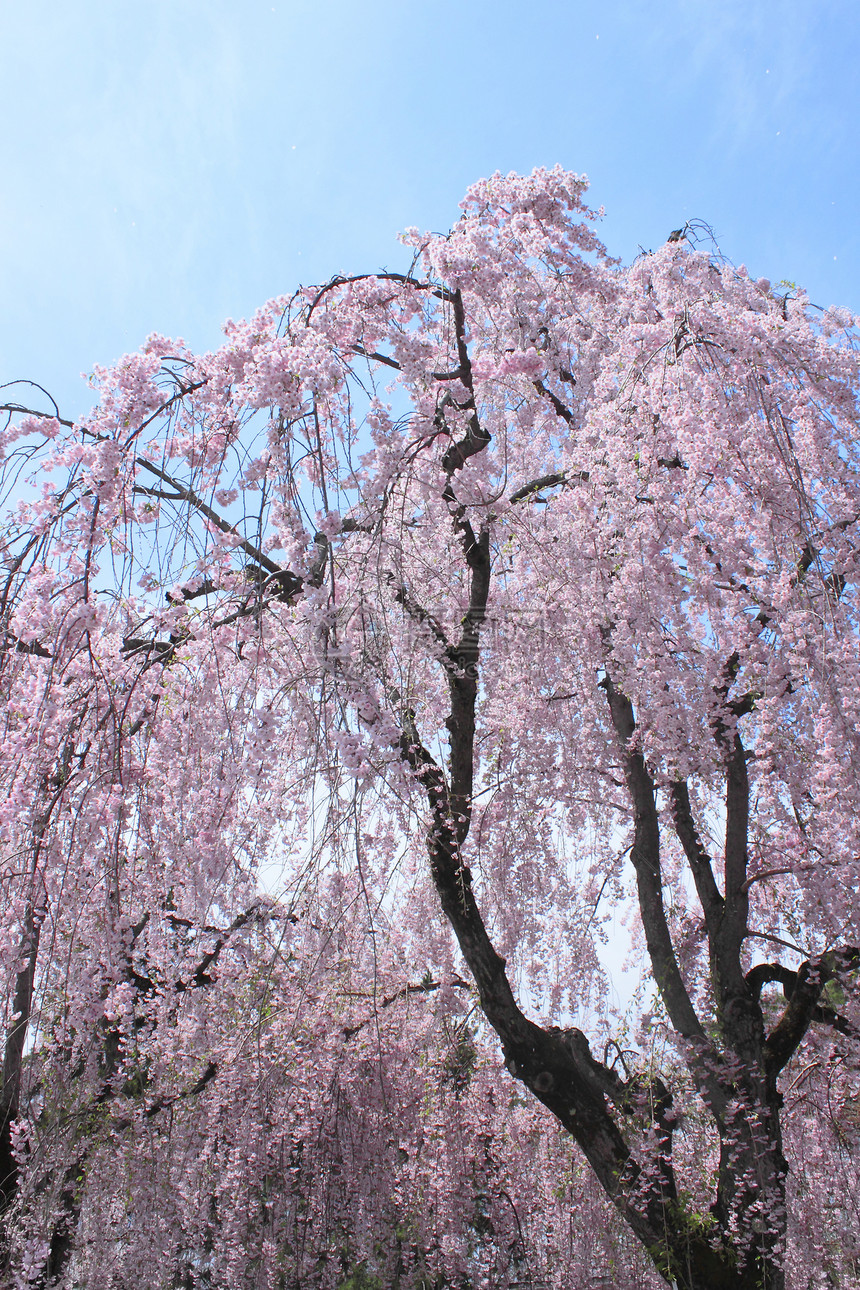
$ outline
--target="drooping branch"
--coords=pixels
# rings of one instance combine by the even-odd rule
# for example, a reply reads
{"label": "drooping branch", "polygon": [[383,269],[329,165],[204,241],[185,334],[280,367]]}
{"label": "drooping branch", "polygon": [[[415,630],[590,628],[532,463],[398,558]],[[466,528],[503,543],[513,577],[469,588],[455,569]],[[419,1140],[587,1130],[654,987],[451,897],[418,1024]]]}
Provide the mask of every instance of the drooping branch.
{"label": "drooping branch", "polygon": [[[73,1158],[66,1168],[54,1204],[45,1264],[35,1286],[35,1290],[44,1290],[57,1285],[73,1256],[84,1191],[82,1186],[95,1140],[85,1138],[78,1149],[73,1152]],[[218,1073],[218,1064],[210,1060],[197,1080],[185,1090],[170,1096],[157,1098],[142,1111],[146,1120],[153,1119],[162,1111],[198,1095],[214,1080]],[[104,1106],[114,1097],[116,1091],[111,1083],[105,1083],[95,1103]],[[134,1121],[127,1117],[111,1119],[111,1130],[117,1134],[131,1127]]]}

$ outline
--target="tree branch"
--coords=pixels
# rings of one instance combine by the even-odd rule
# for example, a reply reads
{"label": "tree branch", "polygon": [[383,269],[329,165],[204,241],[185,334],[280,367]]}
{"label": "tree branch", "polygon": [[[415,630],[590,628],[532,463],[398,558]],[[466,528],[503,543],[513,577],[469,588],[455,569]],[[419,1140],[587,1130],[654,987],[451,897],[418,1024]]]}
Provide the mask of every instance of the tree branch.
{"label": "tree branch", "polygon": [[549,400],[557,414],[569,425],[573,419],[573,414],[569,408],[546,386],[542,380],[535,380],[533,384],[535,388],[541,395]]}
{"label": "tree branch", "polygon": [[[235,526],[229,523],[192,490],[145,458],[136,456],[135,465],[150,472],[174,489],[178,496],[168,499],[186,501],[197,510],[212,524],[222,532],[234,536],[238,539],[237,545],[258,565],[269,573],[293,578],[297,576],[285,570],[246,539]],[[165,496],[158,490],[150,489],[143,485],[135,484],[134,491],[146,495]]]}
{"label": "tree branch", "polygon": [[[385,997],[377,1003],[374,1013],[355,1024],[343,1027],[342,1032],[346,1040],[350,1040],[364,1028],[370,1024],[379,1011],[387,1009],[400,1000],[408,998],[414,994],[427,994],[432,993],[442,988],[443,982],[429,980],[416,983],[408,983],[400,989]],[[471,988],[468,983],[456,975],[449,983],[454,988],[467,990]]]}
{"label": "tree branch", "polygon": [[716,883],[710,858],[703,845],[694,821],[687,783],[678,779],[670,785],[670,799],[675,830],[681,842],[692,873],[703,912],[710,942],[716,939],[724,908],[724,901]]}
{"label": "tree branch", "polygon": [[797,972],[790,969],[780,964],[757,964],[745,974],[746,984],[754,997],[758,998],[764,985],[771,983],[780,983],[787,998],[791,995],[797,982]]}
{"label": "tree branch", "polygon": [[219,934],[212,949],[204,954],[199,961],[191,976],[178,978],[174,984],[174,989],[179,993],[202,986],[213,984],[216,978],[209,974],[209,970],[216,964],[223,948],[234,934],[254,918],[259,916],[263,905],[263,901],[257,901],[245,911],[237,916],[225,930]]}
{"label": "tree branch", "polygon": [[468,393],[468,397],[462,409],[468,412],[466,432],[462,439],[450,446],[442,458],[442,468],[449,477],[462,467],[469,458],[484,449],[491,442],[491,434],[481,426],[476,406],[471,362],[465,337],[466,329],[465,313],[462,295],[459,289],[452,294],[454,322],[458,355],[460,365],[459,376]]}
{"label": "tree branch", "polygon": [[526,499],[545,488],[555,487],[567,483],[567,472],[554,472],[535,479],[515,490],[510,496],[509,500],[511,504],[515,504]]}
{"label": "tree branch", "polygon": [[641,752],[631,746],[636,727],[632,704],[626,695],[617,690],[608,673],[602,683],[607,695],[612,724],[620,744],[626,782],[632,799],[634,812],[634,841],[630,856],[637,877],[638,899],[652,971],[674,1028],[683,1037],[705,1045],[707,1040],[682,978],[669,931],[662,895],[659,821],[656,807],[654,782],[647,769]]}
{"label": "tree branch", "polygon": [[827,984],[849,972],[860,969],[860,950],[854,946],[828,952],[816,959],[805,961],[798,967],[786,1007],[776,1025],[767,1037],[764,1049],[765,1065],[772,1079],[783,1069],[796,1051],[814,1020],[830,1020],[819,1014],[821,995]]}

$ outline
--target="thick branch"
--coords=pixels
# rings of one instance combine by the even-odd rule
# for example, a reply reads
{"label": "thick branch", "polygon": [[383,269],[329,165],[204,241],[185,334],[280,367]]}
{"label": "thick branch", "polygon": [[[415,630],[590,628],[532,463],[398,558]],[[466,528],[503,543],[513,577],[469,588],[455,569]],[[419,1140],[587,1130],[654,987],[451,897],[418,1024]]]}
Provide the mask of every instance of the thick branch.
{"label": "thick branch", "polygon": [[[410,618],[420,626],[426,628],[440,647],[439,659],[448,672],[456,666],[451,645],[443,628],[434,617],[417,602],[404,585],[400,584],[396,588],[394,595],[395,602],[403,607]],[[396,575],[390,571],[386,576],[386,581],[390,584],[396,584]]]}
{"label": "thick branch", "polygon": [[655,798],[655,786],[640,750],[630,746],[636,727],[632,704],[607,675],[603,683],[608,699],[613,727],[620,744],[626,782],[633,802],[634,816],[634,841],[630,856],[637,878],[638,899],[652,971],[674,1028],[683,1037],[705,1044],[706,1038],[680,973],[663,905],[659,822]]}
{"label": "thick branch", "polygon": [[837,1032],[855,1040],[860,1040],[860,1029],[840,1013],[833,1009],[819,1005],[814,1011],[812,1020],[817,1023],[829,1026]]}
{"label": "thick branch", "polygon": [[[143,1114],[146,1119],[152,1119],[163,1110],[171,1108],[176,1104],[191,1097],[198,1096],[216,1077],[219,1069],[217,1063],[210,1059],[199,1078],[186,1089],[174,1094],[156,1097],[146,1108]],[[131,1127],[133,1120],[129,1118],[113,1119],[111,1125],[112,1129],[117,1132]]]}
{"label": "thick branch", "polygon": [[749,989],[755,998],[759,997],[762,989],[767,983],[781,983],[786,998],[790,997],[797,982],[797,972],[780,964],[757,964],[746,973],[745,980]]}
{"label": "thick branch", "polygon": [[180,978],[174,983],[177,992],[214,983],[215,978],[210,974],[210,969],[217,964],[221,951],[235,933],[260,914],[263,902],[257,901],[247,910],[237,916],[223,933],[219,935],[213,947],[201,957],[192,975],[188,978]]}
{"label": "thick branch", "polygon": [[819,1015],[821,995],[827,984],[845,974],[860,968],[860,949],[850,947],[828,953],[817,959],[802,963],[797,970],[787,1004],[779,1020],[767,1038],[764,1048],[765,1065],[772,1079],[783,1069],[799,1046],[813,1021],[820,1020],[829,1021],[828,1017]]}
{"label": "thick branch", "polygon": [[711,975],[720,1026],[727,1045],[754,1070],[761,1069],[764,1021],[758,997],[745,981],[741,958],[741,950],[748,933],[749,900],[748,859],[749,782],[745,750],[739,734],[736,730],[728,739],[729,747],[726,771],[725,905],[717,936],[711,944]]}
{"label": "thick branch", "polygon": [[17,974],[13,1000],[12,1017],[7,1034],[3,1066],[3,1080],[0,1092],[0,1212],[5,1211],[15,1198],[18,1170],[12,1149],[11,1125],[19,1116],[24,1051],[29,1027],[42,920],[32,908],[27,911],[20,953],[23,965]]}
{"label": "thick branch", "polygon": [[673,782],[670,788],[670,796],[674,827],[681,842],[692,873],[704,915],[710,942],[716,937],[724,907],[724,902],[715,880],[710,858],[703,845],[694,821],[687,783],[681,780]]}
{"label": "thick branch", "polygon": [[559,416],[569,424],[573,421],[573,414],[569,408],[556,396],[554,392],[547,387],[542,380],[535,380],[533,383],[536,390],[543,396],[549,400],[558,416]]}
{"label": "thick branch", "polygon": [[764,1022],[758,997],[751,991],[745,979],[741,959],[741,950],[748,933],[749,903],[748,862],[748,841],[750,788],[746,753],[737,724],[738,716],[748,709],[745,702],[731,702],[727,695],[740,670],[740,656],[735,650],[724,663],[722,681],[715,688],[716,707],[711,723],[715,739],[724,758],[726,781],[726,816],[724,866],[725,882],[724,905],[717,933],[710,943],[711,977],[720,1028],[727,1046],[753,1070],[761,1071]]}
{"label": "thick branch", "polygon": [[509,498],[511,504],[515,504],[521,501],[525,500],[544,489],[564,484],[567,480],[566,472],[554,472],[537,478],[515,490]]}
{"label": "thick branch", "polygon": [[747,877],[748,857],[749,784],[745,750],[739,734],[735,731],[727,764],[726,803],[725,880],[725,910],[723,920],[723,945],[739,958],[741,945],[746,935],[749,910]]}
{"label": "thick branch", "polygon": [[52,658],[51,652],[37,641],[24,642],[17,638],[8,628],[4,634],[4,639],[0,644],[0,653],[8,651],[31,654],[41,658]]}
{"label": "thick branch", "polygon": [[412,712],[401,711],[400,753],[426,792],[431,818],[428,845],[431,873],[440,901],[477,986],[484,1014],[499,1036],[509,1070],[532,1090],[580,1144],[606,1191],[647,1247],[664,1249],[666,1213],[677,1198],[669,1154],[662,1155],[648,1185],[642,1186],[643,1176],[605,1103],[619,1082],[617,1076],[592,1057],[582,1032],[545,1031],[526,1017],[515,1000],[503,961],[490,940],[473,892],[472,875],[461,850],[468,833],[472,794],[480,632],[490,588],[489,532],[485,529],[476,541],[470,527],[460,522],[465,554],[471,574],[470,602],[454,657],[458,672],[449,674],[450,712],[446,724],[451,738],[450,788],[441,769],[421,741]]}
{"label": "thick branch", "polygon": [[516,504],[522,501],[527,501],[546,488],[589,482],[591,477],[589,471],[584,470],[575,472],[554,472],[537,478],[516,489],[509,498],[510,504]]}
{"label": "thick branch", "polygon": [[449,654],[456,670],[449,673],[450,713],[446,723],[451,739],[450,767],[451,773],[451,805],[457,830],[458,843],[462,844],[468,833],[472,804],[475,722],[475,705],[477,696],[480,631],[485,618],[490,586],[491,563],[488,530],[484,528],[475,544],[467,545],[466,556],[472,574],[470,603],[462,624],[460,639]]}
{"label": "thick branch", "polygon": [[477,986],[484,1015],[499,1035],[510,1072],[525,1082],[583,1144],[603,1180],[615,1177],[614,1191],[617,1196],[622,1174],[628,1169],[630,1152],[605,1107],[602,1090],[595,1088],[591,1062],[578,1061],[575,1048],[529,1021],[516,1003],[505,969],[505,960],[498,955],[488,935],[473,892],[471,871],[463,859],[452,820],[444,774],[421,742],[407,713],[400,751],[425,790],[432,813],[428,845],[432,876],[445,914],[452,927]]}
{"label": "thick branch", "polygon": [[460,367],[459,371],[460,379],[468,392],[468,397],[463,407],[467,414],[467,428],[464,437],[451,445],[443,456],[442,467],[449,477],[462,467],[469,458],[484,449],[492,439],[489,432],[482,427],[478,416],[475,398],[471,362],[466,341],[466,330],[465,311],[461,292],[457,289],[452,298],[455,332]]}

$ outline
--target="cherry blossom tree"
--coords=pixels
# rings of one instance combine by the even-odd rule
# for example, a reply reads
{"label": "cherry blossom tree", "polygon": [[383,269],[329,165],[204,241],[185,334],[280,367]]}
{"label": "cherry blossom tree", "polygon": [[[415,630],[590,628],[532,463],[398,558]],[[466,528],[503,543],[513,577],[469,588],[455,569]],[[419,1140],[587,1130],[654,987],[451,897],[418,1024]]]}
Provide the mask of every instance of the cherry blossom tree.
{"label": "cherry blossom tree", "polygon": [[[157,1285],[585,1285],[585,1266],[618,1284],[765,1290],[857,1282],[857,1174],[860,766],[857,549],[860,532],[859,372],[852,317],[751,277],[684,233],[625,268],[597,240],[583,180],[558,169],[475,184],[448,236],[406,233],[407,269],[341,278],[268,304],[208,355],[159,336],[93,379],[98,403],[78,422],[15,388],[1,445],[10,493],[2,603],[5,1050],[1,1156],[7,1266],[20,1284],[132,1285],[146,1257]],[[626,1017],[610,1016],[605,972],[629,950],[648,975]],[[614,958],[601,948],[610,916],[626,918],[630,944]]]}

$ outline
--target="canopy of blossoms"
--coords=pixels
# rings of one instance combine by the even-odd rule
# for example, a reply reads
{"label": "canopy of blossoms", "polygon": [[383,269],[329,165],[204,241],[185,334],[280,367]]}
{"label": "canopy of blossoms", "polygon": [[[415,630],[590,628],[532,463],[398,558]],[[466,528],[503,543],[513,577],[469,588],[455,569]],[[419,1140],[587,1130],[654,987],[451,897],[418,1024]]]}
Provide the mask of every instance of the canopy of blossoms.
{"label": "canopy of blossoms", "polygon": [[[2,963],[6,1034],[0,1154],[6,1267],[17,1285],[134,1286],[143,1260],[164,1286],[582,1286],[611,1269],[617,1286],[800,1288],[813,1276],[856,1277],[860,791],[858,363],[852,317],[752,277],[684,234],[625,268],[600,245],[583,180],[558,169],[476,183],[449,235],[405,234],[406,270],[349,277],[272,301],[207,355],[160,336],[94,377],[96,407],[73,425],[33,389],[9,389],[1,446],[9,501],[2,560]],[[609,1012],[602,945],[619,916],[648,978],[624,1018]]]}

